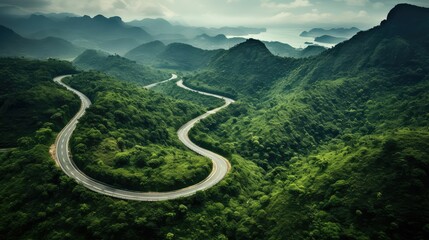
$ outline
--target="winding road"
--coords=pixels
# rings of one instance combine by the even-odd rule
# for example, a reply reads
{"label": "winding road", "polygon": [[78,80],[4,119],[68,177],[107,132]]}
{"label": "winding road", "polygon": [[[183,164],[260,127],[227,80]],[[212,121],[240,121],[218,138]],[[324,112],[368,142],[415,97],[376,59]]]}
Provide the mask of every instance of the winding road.
{"label": "winding road", "polygon": [[[225,158],[213,152],[198,146],[190,140],[188,134],[191,128],[199,121],[210,115],[215,113],[231,104],[234,100],[222,96],[194,90],[184,86],[182,80],[177,82],[177,86],[197,93],[222,99],[226,102],[223,106],[211,110],[191,120],[181,127],[177,133],[180,140],[191,150],[201,155],[211,159],[213,166],[212,170],[206,179],[196,184],[177,190],[165,192],[139,192],[120,189],[111,186],[91,178],[78,169],[72,160],[69,148],[69,141],[79,119],[85,114],[85,110],[91,105],[91,102],[85,95],[63,83],[62,79],[71,75],[65,75],[54,78],[55,82],[67,88],[67,90],[71,91],[81,99],[81,106],[79,110],[76,114],[57,136],[55,143],[56,150],[55,157],[55,161],[68,176],[74,179],[80,184],[91,190],[102,194],[121,199],[141,201],[161,201],[174,199],[189,196],[194,194],[198,191],[203,191],[213,186],[223,179],[231,167],[229,161]],[[171,78],[155,84],[148,85],[144,88],[151,88],[158,84],[178,78],[174,73]]]}

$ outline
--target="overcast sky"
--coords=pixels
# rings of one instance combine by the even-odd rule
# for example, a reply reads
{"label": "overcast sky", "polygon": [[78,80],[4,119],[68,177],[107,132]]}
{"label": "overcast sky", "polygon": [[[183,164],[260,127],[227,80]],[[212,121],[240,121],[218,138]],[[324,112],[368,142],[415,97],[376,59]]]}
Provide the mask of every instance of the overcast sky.
{"label": "overcast sky", "polygon": [[174,22],[196,26],[234,26],[265,27],[269,28],[280,27],[309,26],[315,27],[334,26],[345,26],[370,27],[376,25],[385,18],[389,10],[398,3],[404,2],[426,7],[429,7],[429,0],[412,0],[408,1],[388,0],[197,0],[66,0],[0,0],[0,5],[17,7],[27,12],[38,12],[53,13],[68,12],[80,15],[93,15],[102,14],[106,16],[120,16],[126,21],[137,19],[161,17]]}

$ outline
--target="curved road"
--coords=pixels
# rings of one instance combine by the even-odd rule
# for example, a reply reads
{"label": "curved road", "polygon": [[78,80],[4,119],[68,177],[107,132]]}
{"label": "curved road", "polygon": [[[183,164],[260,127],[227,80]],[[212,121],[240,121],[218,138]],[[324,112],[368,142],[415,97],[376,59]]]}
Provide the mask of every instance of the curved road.
{"label": "curved road", "polygon": [[162,81],[150,84],[146,86],[143,87],[147,89],[148,89],[152,88],[156,86],[172,80],[177,79],[177,75],[176,74],[172,74],[172,77],[169,79]]}
{"label": "curved road", "polygon": [[[58,135],[55,144],[56,148],[55,161],[68,176],[74,179],[80,184],[93,191],[106,195],[122,199],[142,201],[158,201],[169,200],[192,195],[199,191],[206,190],[221,181],[231,168],[229,161],[225,158],[215,153],[200,147],[193,143],[188,137],[188,133],[195,124],[202,119],[226,107],[230,104],[234,102],[234,100],[217,95],[194,90],[184,86],[182,80],[177,82],[178,86],[191,91],[225,100],[225,104],[215,109],[211,110],[200,116],[191,120],[180,128],[177,133],[180,140],[190,149],[203,156],[210,158],[213,164],[212,170],[208,177],[202,181],[194,185],[184,188],[172,191],[164,192],[139,192],[119,189],[93,179],[81,172],[74,163],[71,158],[69,148],[69,142],[72,134],[80,117],[84,115],[85,111],[91,104],[90,100],[83,94],[60,81],[68,75],[53,78],[55,82],[65,87],[70,91],[79,96],[81,100],[81,108],[77,113],[63,129]],[[168,81],[177,78],[173,73],[172,78],[164,81]],[[152,84],[145,87],[148,88],[153,87]]]}

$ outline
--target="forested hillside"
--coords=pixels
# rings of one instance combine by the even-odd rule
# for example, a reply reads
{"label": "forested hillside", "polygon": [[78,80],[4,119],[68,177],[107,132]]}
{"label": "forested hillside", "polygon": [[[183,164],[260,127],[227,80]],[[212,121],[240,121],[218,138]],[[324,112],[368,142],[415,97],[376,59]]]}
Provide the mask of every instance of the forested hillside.
{"label": "forested hillside", "polygon": [[155,41],[149,43],[143,44],[131,50],[125,54],[125,57],[143,64],[159,68],[172,69],[182,71],[188,71],[195,70],[206,67],[211,58],[224,50],[204,50],[187,44],[179,43],[173,43],[166,45],[159,41]]}
{"label": "forested hillside", "polygon": [[[237,229],[237,222],[244,222],[251,212],[242,207],[262,179],[262,173],[256,165],[238,156],[232,156],[230,160],[234,167],[226,179],[216,186],[204,192],[199,192],[194,196],[173,201],[159,202],[140,202],[120,200],[92,192],[70,179],[56,166],[48,151],[54,140],[55,134],[70,118],[72,113],[77,110],[78,98],[52,82],[52,75],[68,73],[75,70],[70,65],[55,61],[42,62],[19,59],[2,59],[2,65],[6,70],[13,66],[17,70],[1,80],[6,81],[32,85],[33,76],[39,76],[33,81],[45,81],[46,88],[37,95],[61,93],[60,101],[47,101],[42,104],[45,109],[54,109],[62,106],[61,101],[66,100],[71,107],[60,123],[53,119],[45,119],[45,112],[28,110],[27,115],[40,120],[42,128],[29,133],[11,132],[7,133],[16,138],[22,137],[17,148],[0,153],[0,191],[0,239],[37,239],[41,238],[56,239],[72,238],[83,239],[139,239],[143,237],[149,239],[194,238],[234,238],[242,235]],[[77,75],[67,81],[88,95],[94,103],[80,122],[72,144],[74,160],[84,160],[88,166],[96,167],[102,171],[109,170],[113,180],[117,180],[114,170],[108,168],[109,164],[121,172],[119,182],[108,182],[123,187],[123,180],[131,189],[137,168],[146,179],[138,179],[140,184],[145,182],[144,188],[165,190],[174,187],[182,186],[198,179],[197,174],[209,170],[207,165],[208,161],[185,149],[175,138],[175,128],[204,109],[188,102],[174,100],[149,91],[134,84],[123,83],[99,73],[90,72]],[[17,88],[8,88],[9,93],[22,91]],[[113,155],[113,161],[99,162]],[[176,175],[181,173],[190,174],[185,176]],[[84,166],[83,171],[92,171]]]}
{"label": "forested hillside", "polygon": [[138,64],[135,62],[117,55],[110,55],[106,53],[100,51],[92,50],[87,50],[77,57],[73,62],[79,69],[84,70],[94,70],[101,71],[119,79],[131,82],[138,83],[145,85],[163,80],[168,79],[170,75],[168,73],[145,66]]}
{"label": "forested hillside", "polygon": [[[51,80],[54,76],[66,74],[75,73],[76,71],[72,65],[68,62],[54,60],[42,61],[32,61],[15,58],[0,58],[0,136],[0,148],[9,147],[15,147],[19,144],[29,140],[34,141],[50,141],[51,137],[52,131],[58,131],[63,124],[65,124],[78,108],[79,102],[72,94],[64,90],[57,90],[56,84]],[[31,135],[35,139],[28,139]],[[27,137],[22,139],[18,141],[21,137]]]}
{"label": "forested hillside", "polygon": [[[317,56],[305,59],[282,58],[271,54],[262,42],[251,39],[228,50],[218,52],[200,66],[203,70],[184,74],[185,85],[231,96],[237,101],[225,109],[200,121],[189,135],[193,141],[227,157],[231,163],[232,169],[219,184],[193,196],[172,201],[154,202],[124,201],[93,192],[73,181],[57,168],[48,151],[56,133],[78,107],[78,98],[51,81],[53,75],[74,72],[72,64],[51,60],[43,62],[20,59],[1,59],[1,123],[8,128],[17,124],[13,132],[1,127],[2,135],[17,140],[17,144],[0,146],[17,148],[0,152],[0,239],[297,239],[417,239],[429,239],[429,9],[403,4],[395,7],[380,25],[358,34],[351,39]],[[65,82],[86,94],[94,103],[79,122],[71,143],[73,158],[82,171],[97,179],[122,188],[147,191],[168,190],[186,186],[206,177],[211,166],[209,161],[189,151],[177,140],[176,131],[185,122],[220,102],[176,88],[174,81],[159,85],[153,91],[142,88],[142,83],[125,78],[128,73],[121,68],[116,78],[99,72],[81,72]],[[130,61],[116,56],[100,56],[113,59],[115,63],[98,70],[109,72],[119,63]],[[174,59],[179,60],[186,52],[179,51]],[[141,73],[144,80],[153,75],[149,72]],[[184,62],[191,67],[196,62]]]}
{"label": "forested hillside", "polygon": [[[208,88],[240,91],[236,94],[242,101],[220,115],[205,120],[193,133],[195,141],[215,149],[220,147],[225,151],[239,154],[271,172],[268,176],[277,184],[271,189],[270,202],[264,210],[274,218],[265,227],[271,226],[268,236],[293,239],[309,238],[324,239],[357,238],[362,237],[377,238],[422,239],[427,237],[426,224],[428,220],[428,176],[429,158],[427,150],[429,95],[428,44],[428,24],[429,10],[407,5],[398,5],[389,15],[386,21],[379,26],[365,32],[315,58],[298,63],[288,59],[278,59],[279,64],[286,66],[277,70],[281,76],[260,76],[259,81],[247,81],[255,74],[250,70],[229,70],[242,75],[232,80],[229,73],[208,70],[195,76],[187,83]],[[253,47],[255,59],[261,59],[261,51]],[[270,67],[276,58],[267,56],[272,62],[259,68]],[[412,19],[405,24],[400,20],[412,15]],[[260,83],[271,83],[265,88],[259,88]],[[214,68],[220,65],[215,61]],[[238,64],[239,59],[231,62]],[[260,90],[254,94],[255,88]]]}

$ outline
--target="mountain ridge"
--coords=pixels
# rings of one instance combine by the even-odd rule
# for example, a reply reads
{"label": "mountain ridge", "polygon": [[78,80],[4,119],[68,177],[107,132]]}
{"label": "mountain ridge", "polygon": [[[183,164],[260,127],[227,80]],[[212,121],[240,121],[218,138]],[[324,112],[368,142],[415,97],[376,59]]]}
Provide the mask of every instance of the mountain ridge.
{"label": "mountain ridge", "polygon": [[166,45],[159,41],[153,41],[139,46],[131,50],[124,55],[125,57],[143,64],[147,64],[155,67],[188,71],[191,70],[195,70],[206,66],[212,57],[224,50],[204,50],[185,43],[173,43]]}
{"label": "mountain ridge", "polygon": [[115,77],[122,80],[138,83],[143,85],[147,85],[164,79],[167,79],[169,75],[158,70],[153,69],[147,66],[140,65],[135,62],[123,57],[116,55],[111,55],[108,53],[100,51],[90,49],[85,51],[73,60],[73,64],[77,66],[80,70],[92,70],[103,71],[107,74]]}
{"label": "mountain ridge", "polygon": [[39,15],[33,14],[29,16],[16,18],[0,18],[0,24],[4,25],[27,37],[34,38],[56,37],[61,38],[81,47],[88,48],[97,48],[111,53],[124,52],[123,46],[116,47],[108,42],[111,41],[124,39],[133,40],[139,44],[153,40],[152,36],[139,27],[129,26],[124,23],[120,17],[112,17],[108,18],[100,14],[92,18],[87,15],[81,16],[67,16],[60,18],[50,18],[44,15]]}
{"label": "mountain ridge", "polygon": [[59,38],[52,37],[48,37],[41,39],[33,39],[25,38],[15,32],[11,29],[0,25],[0,55],[5,56],[22,56],[36,58],[51,58],[49,57],[68,59],[75,57],[84,50],[75,46],[71,43],[63,39]]}

